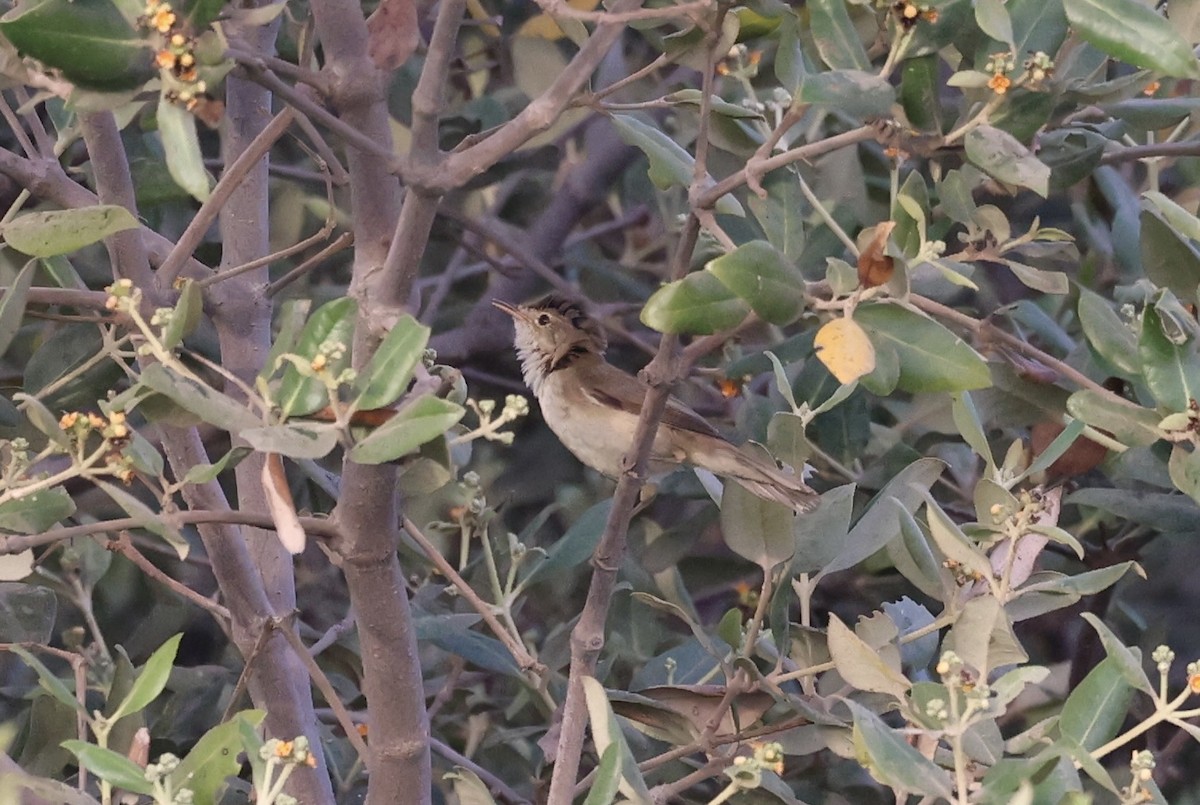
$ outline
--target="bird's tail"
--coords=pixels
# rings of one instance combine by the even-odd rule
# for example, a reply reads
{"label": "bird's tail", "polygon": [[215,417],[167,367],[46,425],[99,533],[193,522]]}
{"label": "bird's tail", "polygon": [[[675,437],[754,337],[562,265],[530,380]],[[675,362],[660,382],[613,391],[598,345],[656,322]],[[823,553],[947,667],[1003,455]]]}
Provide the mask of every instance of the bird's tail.
{"label": "bird's tail", "polygon": [[819,495],[798,477],[771,465],[768,461],[745,452],[730,444],[711,452],[703,466],[714,473],[736,481],[753,494],[763,499],[789,506],[799,513],[807,513],[815,509],[819,502]]}

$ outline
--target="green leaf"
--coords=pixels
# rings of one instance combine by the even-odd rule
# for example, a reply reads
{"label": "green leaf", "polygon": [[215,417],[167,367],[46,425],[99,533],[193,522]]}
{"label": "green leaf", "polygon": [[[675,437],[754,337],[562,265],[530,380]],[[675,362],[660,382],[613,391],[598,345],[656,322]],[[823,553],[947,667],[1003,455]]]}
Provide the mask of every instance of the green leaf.
{"label": "green leaf", "polygon": [[244,429],[240,434],[253,448],[261,452],[276,453],[296,459],[313,459],[322,458],[332,452],[338,442],[339,430],[335,423],[293,421],[286,424]]}
{"label": "green leaf", "polygon": [[614,800],[619,790],[619,784],[621,779],[620,768],[620,747],[614,743],[608,746],[603,752],[584,805],[610,805]]}
{"label": "green leaf", "polygon": [[516,677],[520,677],[520,670],[508,649],[496,639],[471,628],[479,619],[476,615],[464,614],[433,614],[416,619],[416,633],[418,641],[427,641],[446,651],[461,657],[485,670]]}
{"label": "green leaf", "polygon": [[17,403],[32,426],[65,451],[72,449],[70,441],[59,425],[59,419],[37,397],[21,392],[17,392],[12,395],[13,401]]}
{"label": "green leaf", "polygon": [[174,549],[181,560],[186,558],[190,549],[188,542],[173,524],[159,513],[152,510],[135,497],[112,483],[93,478],[94,483],[110,496],[130,517],[136,519],[141,527],[161,537]]}
{"label": "green leaf", "polygon": [[980,29],[990,37],[1004,44],[1008,45],[1010,52],[1016,53],[1013,30],[1013,22],[1003,0],[975,0],[975,19]]}
{"label": "green leaf", "polygon": [[274,375],[280,356],[293,351],[296,343],[305,325],[312,306],[312,299],[288,299],[278,306],[278,311],[275,316],[275,326],[277,331],[269,352],[259,375],[259,379],[267,379]]}
{"label": "green leaf", "polygon": [[789,506],[761,499],[736,483],[726,483],[721,503],[721,527],[725,544],[737,554],[759,565],[768,574],[775,566],[789,559],[796,549],[792,533],[792,522],[795,516]]}
{"label": "green leaf", "polygon": [[1189,498],[1175,493],[1162,493],[1123,489],[1087,488],[1071,493],[1063,502],[1084,506],[1091,506],[1167,533],[1200,534],[1200,506]]}
{"label": "green leaf", "polygon": [[48,257],[70,253],[97,242],[115,233],[140,227],[138,220],[124,207],[113,205],[97,205],[89,207],[24,214],[3,225],[1,230],[6,242],[16,250],[35,257]]}
{"label": "green leaf", "polygon": [[891,84],[877,74],[858,70],[838,69],[805,76],[796,96],[797,101],[823,107],[836,109],[841,113],[860,119],[887,115],[895,101],[895,91]]}
{"label": "green leaf", "polygon": [[72,740],[63,741],[62,746],[72,752],[78,759],[81,765],[115,787],[136,793],[149,795],[153,793],[153,786],[145,777],[143,769],[131,760],[111,750],[79,740]]}
{"label": "green leaf", "polygon": [[356,385],[360,392],[354,404],[359,410],[369,410],[392,404],[406,391],[416,365],[421,360],[431,331],[407,313],[398,320],[359,375]]}
{"label": "green leaf", "polygon": [[899,508],[914,513],[924,501],[924,494],[940,477],[946,466],[940,459],[922,458],[913,462],[894,475],[869,503],[865,512],[853,526],[836,558],[821,569],[821,576],[851,567],[869,557],[900,534]]}
{"label": "green leaf", "polygon": [[925,594],[936,600],[946,600],[957,593],[958,588],[949,577],[948,571],[941,565],[942,559],[931,549],[930,542],[912,514],[901,506],[897,512],[900,529],[900,539],[891,540],[885,547],[887,554],[899,572]]}
{"label": "green leaf", "polygon": [[968,571],[984,578],[991,578],[992,569],[988,558],[978,546],[964,534],[932,497],[926,492],[926,513],[931,536],[939,549],[947,558],[958,563]]}
{"label": "green leaf", "polygon": [[157,697],[163,690],[167,682],[183,635],[177,634],[170,638],[152,654],[145,664],[129,692],[111,716],[111,720],[115,722],[125,716],[139,712]]}
{"label": "green leaf", "polygon": [[794,263],[802,254],[806,241],[804,223],[804,202],[798,181],[789,171],[780,170],[770,173],[762,184],[767,193],[766,199],[752,193],[747,203],[762,229],[769,243],[787,259]]}
{"label": "green leaf", "polygon": [[1065,273],[1040,269],[1009,259],[1000,261],[1010,269],[1013,273],[1023,284],[1032,289],[1045,293],[1062,295],[1069,292],[1069,281]]}
{"label": "green leaf", "polygon": [[754,240],[741,245],[733,251],[716,258],[707,264],[705,270],[711,272],[721,283],[747,303],[764,320],[773,324],[783,325],[794,321],[804,309],[804,278],[795,266],[766,241]]}
{"label": "green leaf", "polygon": [[[358,304],[352,297],[342,297],[325,303],[310,316],[291,351],[305,361],[311,361],[321,353],[322,347],[338,344],[343,347],[339,357],[329,357],[325,371],[335,377],[350,364],[353,333]],[[305,416],[321,409],[329,404],[329,392],[322,381],[301,371],[295,364],[287,363],[276,396],[277,404],[286,416]]]}
{"label": "green leaf", "polygon": [[620,756],[621,778],[618,784],[619,790],[629,799],[635,802],[650,802],[652,798],[639,770],[635,759],[625,739],[607,696],[599,681],[590,676],[583,676],[582,681],[593,739],[597,750],[603,755],[610,745],[615,745]]}
{"label": "green leaf", "polygon": [[903,700],[912,684],[898,670],[887,664],[878,649],[868,644],[836,616],[831,614],[828,629],[828,647],[837,670],[845,681],[859,690],[888,694]]}
{"label": "green leaf", "polygon": [[799,22],[795,15],[786,13],[783,17],[779,30],[778,44],[774,61],[775,74],[782,87],[794,95],[795,91],[809,70],[799,36]]}
{"label": "green leaf", "polygon": [[1064,736],[1075,741],[1089,751],[1096,749],[1115,736],[1126,716],[1133,689],[1126,679],[1117,660],[1109,657],[1099,663],[1069,695],[1062,708],[1059,726]]}
{"label": "green leaf", "polygon": [[525,579],[521,580],[521,586],[525,587],[546,576],[554,577],[583,563],[590,557],[601,539],[611,507],[611,498],[593,505],[575,520],[567,531],[550,547],[544,560],[537,564]]}
{"label": "green leaf", "polygon": [[[695,159],[686,150],[664,133],[631,115],[615,114],[610,117],[623,141],[645,153],[650,162],[649,177],[656,187],[665,189],[675,186],[686,188],[692,185]],[[727,194],[721,197],[715,204],[715,212],[744,217],[744,210],[735,198]],[[710,176],[705,176],[705,185],[715,184]]]}
{"label": "green leaf", "polygon": [[356,462],[366,464],[378,464],[394,460],[415,450],[422,445],[440,436],[463,417],[465,409],[461,406],[427,393],[405,405],[387,422],[369,434],[349,451],[349,457]]}
{"label": "green leaf", "polygon": [[870,71],[871,63],[849,14],[845,0],[810,0],[806,5],[810,15],[811,32],[822,59],[831,69],[853,69],[863,71]]}
{"label": "green leaf", "polygon": [[[710,97],[710,107],[713,113],[736,119],[750,119],[761,120],[763,115],[746,107],[725,101],[718,96],[714,95]],[[674,106],[683,106],[698,107],[702,105],[703,94],[700,89],[681,89],[662,97],[662,101]]]}
{"label": "green leaf", "polygon": [[1063,0],[1069,24],[1082,39],[1110,56],[1135,66],[1154,70],[1169,76],[1185,78],[1200,78],[1200,68],[1188,42],[1182,38],[1169,21],[1138,0]]}
{"label": "green leaf", "polygon": [[908,122],[919,131],[940,133],[942,129],[940,92],[939,61],[936,54],[931,53],[923,56],[903,60],[901,69],[900,99]]}
{"label": "green leaf", "polygon": [[899,389],[911,392],[962,391],[988,387],[992,383],[986,362],[976,351],[938,322],[894,304],[880,303],[860,305],[855,312],[855,320],[866,329],[877,349],[892,348],[900,358]]}
{"label": "green leaf", "polygon": [[1139,649],[1125,646],[1103,621],[1093,613],[1085,612],[1081,615],[1096,631],[1105,649],[1107,656],[1114,661],[1118,669],[1131,686],[1151,696],[1157,695],[1155,690],[1146,674],[1142,665],[1142,656]]}
{"label": "green leaf", "polygon": [[75,512],[75,504],[69,493],[63,487],[53,487],[0,504],[0,530],[20,534],[31,534],[44,532]]}
{"label": "green leaf", "polygon": [[1131,446],[1143,446],[1152,444],[1162,437],[1157,426],[1161,418],[1157,413],[1134,403],[1089,389],[1074,392],[1068,399],[1066,405],[1068,413],[1094,427],[1112,434],[1118,441]]}
{"label": "green leaf", "polygon": [[61,71],[64,77],[83,88],[107,92],[136,89],[154,76],[150,46],[110,0],[46,0],[21,5],[0,18],[0,31],[23,55],[30,56]]}
{"label": "green leaf", "polygon": [[1040,51],[1053,55],[1057,53],[1068,32],[1068,22],[1060,0],[1006,0],[1006,6],[1012,22],[1015,41],[1015,53],[1019,56],[1023,54],[1030,54]]}
{"label": "green leaf", "polygon": [[165,349],[172,350],[183,342],[184,338],[192,333],[200,322],[203,311],[203,293],[199,283],[184,277],[181,293],[168,325],[164,331],[161,339]]}
{"label": "green leaf", "polygon": [[[1170,227],[1184,237],[1191,240],[1200,241],[1200,218],[1161,193],[1153,191],[1148,191],[1143,194],[1144,209],[1152,210]],[[1200,98],[1189,98],[1185,99],[1151,99],[1149,103],[1162,103],[1166,101],[1187,101],[1187,106],[1181,110],[1182,114],[1180,120],[1159,125],[1148,126],[1151,128],[1163,128],[1173,125],[1192,114],[1200,113]]]}
{"label": "green leaf", "polygon": [[245,446],[239,446],[233,448],[214,464],[203,464],[192,466],[185,475],[182,483],[189,484],[203,484],[215,479],[223,472],[234,467],[254,450]]}
{"label": "green leaf", "polygon": [[1143,268],[1147,277],[1159,287],[1170,289],[1178,298],[1194,301],[1200,282],[1200,255],[1187,239],[1181,236],[1181,230],[1165,221],[1151,209],[1143,209],[1140,216],[1141,231],[1140,242]]}
{"label": "green leaf", "polygon": [[985,462],[989,477],[995,474],[995,461],[980,416],[973,400],[967,392],[953,394],[951,410],[953,420],[964,440]]}
{"label": "green leaf", "polygon": [[10,646],[8,650],[20,657],[38,675],[41,686],[59,702],[78,712],[85,712],[83,705],[79,702],[65,684],[31,653],[19,646]]}
{"label": "green leaf", "polygon": [[993,636],[998,631],[1004,632],[1009,628],[1007,618],[998,599],[990,595],[982,595],[970,599],[963,605],[953,626],[944,641],[946,649],[951,649],[970,667],[986,677],[993,667],[997,665],[990,651],[993,641]]}
{"label": "green leaf", "polygon": [[208,385],[175,373],[162,364],[155,363],[144,368],[139,381],[147,387],[165,396],[184,409],[213,425],[235,434],[244,429],[261,426],[261,421],[247,407]]}
{"label": "green leaf", "polygon": [[15,581],[0,582],[0,642],[14,643],[27,642],[48,644],[52,635],[57,608],[57,599],[55,593],[49,589]]}
{"label": "green leaf", "polygon": [[825,492],[817,509],[810,514],[794,519],[793,534],[795,544],[793,561],[791,567],[793,575],[800,573],[814,573],[822,570],[839,556],[843,550],[849,531],[855,487],[852,483]]}
{"label": "green leaf", "polygon": [[1006,131],[990,126],[980,126],[965,134],[964,144],[967,157],[971,162],[998,180],[1006,183],[1028,188],[1043,197],[1048,196],[1051,168],[1039,160],[1018,140]]}
{"label": "green leaf", "polygon": [[443,779],[451,781],[456,800],[461,805],[496,805],[488,787],[476,773],[462,766],[455,766],[453,770],[443,775]]}
{"label": "green leaf", "polygon": [[845,700],[854,718],[854,742],[866,757],[868,770],[877,780],[898,790],[939,798],[949,801],[953,799],[949,773],[932,762],[910,745],[906,739],[887,726],[878,716],[853,700]]}
{"label": "green leaf", "polygon": [[1174,411],[1185,411],[1190,400],[1200,400],[1200,356],[1197,352],[1197,340],[1193,338],[1181,344],[1172,343],[1164,333],[1162,320],[1154,306],[1147,306],[1143,312],[1142,330],[1139,345],[1139,352],[1143,365],[1143,375],[1147,385],[1160,405]]}
{"label": "green leaf", "polygon": [[3,297],[0,301],[0,357],[4,354],[22,325],[28,291],[38,262],[31,260],[22,269],[9,287],[3,289]]}
{"label": "green leaf", "polygon": [[174,181],[194,198],[202,202],[207,200],[211,188],[209,175],[205,168],[197,134],[195,117],[180,106],[168,99],[164,94],[160,99],[157,110],[157,122],[169,174]]}
{"label": "green leaf", "polygon": [[741,323],[751,308],[709,271],[696,271],[678,281],[667,284],[650,296],[642,310],[641,321],[648,326],[661,332],[674,333],[707,334],[729,329]]}
{"label": "green leaf", "polygon": [[1141,361],[1138,351],[1138,339],[1133,330],[1125,323],[1104,298],[1080,285],[1077,311],[1081,326],[1090,345],[1098,354],[1129,378],[1138,378],[1141,373]]}
{"label": "green leaf", "polygon": [[1200,448],[1193,447],[1189,449],[1180,443],[1173,447],[1168,463],[1168,470],[1172,481],[1178,489],[1200,504]]}
{"label": "green leaf", "polygon": [[213,802],[218,791],[227,778],[238,774],[243,766],[238,754],[243,750],[241,735],[241,723],[257,728],[265,718],[265,712],[260,710],[247,710],[236,714],[231,720],[211,728],[200,738],[169,777],[176,791],[183,787],[191,789],[196,802]]}

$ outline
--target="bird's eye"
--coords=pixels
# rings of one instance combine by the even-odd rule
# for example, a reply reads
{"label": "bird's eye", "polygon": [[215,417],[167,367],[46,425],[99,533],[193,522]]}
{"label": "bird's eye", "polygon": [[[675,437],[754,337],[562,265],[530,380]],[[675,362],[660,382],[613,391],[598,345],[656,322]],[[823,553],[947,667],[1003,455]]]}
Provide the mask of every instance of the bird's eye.
{"label": "bird's eye", "polygon": [[537,318],[537,324],[541,326],[547,326],[550,322],[550,316],[545,313],[541,313]]}

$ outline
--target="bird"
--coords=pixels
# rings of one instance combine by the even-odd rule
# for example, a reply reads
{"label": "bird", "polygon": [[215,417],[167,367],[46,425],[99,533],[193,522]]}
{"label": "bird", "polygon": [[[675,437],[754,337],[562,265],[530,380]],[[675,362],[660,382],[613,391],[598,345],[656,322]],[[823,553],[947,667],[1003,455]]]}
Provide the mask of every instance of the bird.
{"label": "bird", "polygon": [[[553,294],[529,305],[516,305],[496,299],[492,304],[513,318],[515,329],[514,343],[525,382],[537,399],[545,422],[568,450],[584,464],[613,479],[621,475],[623,459],[631,445],[649,385],[605,360],[607,339],[601,325],[572,300]],[[700,415],[673,396],[669,398],[648,457],[648,470],[653,476],[664,475],[682,465],[698,467],[734,481],[759,498],[788,506],[800,514],[816,509],[820,496],[798,477],[736,447]]]}

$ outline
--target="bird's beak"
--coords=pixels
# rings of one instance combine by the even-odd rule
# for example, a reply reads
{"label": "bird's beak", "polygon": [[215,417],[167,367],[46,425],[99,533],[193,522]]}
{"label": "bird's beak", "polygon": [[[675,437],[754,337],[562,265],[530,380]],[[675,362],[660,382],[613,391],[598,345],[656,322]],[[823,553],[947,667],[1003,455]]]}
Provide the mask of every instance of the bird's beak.
{"label": "bird's beak", "polygon": [[502,300],[492,300],[492,305],[497,308],[503,311],[515,319],[520,319],[525,317],[523,311],[518,307]]}

